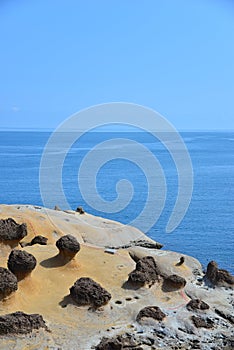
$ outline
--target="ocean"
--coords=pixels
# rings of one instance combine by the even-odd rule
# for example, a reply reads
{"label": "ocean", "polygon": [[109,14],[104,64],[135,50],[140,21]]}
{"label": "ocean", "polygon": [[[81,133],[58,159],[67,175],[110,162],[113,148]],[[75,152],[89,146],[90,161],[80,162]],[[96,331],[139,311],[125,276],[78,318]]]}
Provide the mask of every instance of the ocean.
{"label": "ocean", "polygon": [[[204,268],[210,260],[216,260],[220,268],[224,268],[234,273],[234,171],[234,132],[182,132],[181,135],[187,147],[192,161],[194,176],[194,185],[192,198],[187,212],[180,224],[172,233],[166,233],[166,226],[177,197],[178,180],[176,167],[167,149],[150,134],[143,132],[92,132],[84,135],[67,150],[54,150],[55,157],[57,152],[66,152],[62,170],[62,183],[64,194],[69,205],[73,209],[80,205],[89,213],[109,218],[127,224],[133,220],[142,210],[148,197],[147,179],[143,171],[130,159],[125,159],[114,157],[100,168],[96,178],[97,193],[106,201],[114,201],[117,195],[116,184],[120,179],[126,179],[132,184],[133,192],[132,199],[125,207],[113,213],[98,210],[89,205],[83,197],[79,187],[78,171],[82,161],[89,151],[102,142],[115,138],[122,138],[135,141],[143,145],[155,155],[160,163],[166,179],[167,191],[165,205],[159,218],[152,228],[146,233],[150,237],[164,244],[164,248],[190,255],[200,260]],[[39,172],[42,153],[51,132],[23,131],[0,131],[0,204],[26,204],[43,205],[40,190]],[[51,199],[50,207],[54,207],[60,201],[54,189],[49,192]],[[50,181],[52,182],[57,173],[51,166]],[[87,181],[87,193],[92,196],[92,189]],[[153,208],[147,213],[150,217],[154,216]],[[114,150],[108,149],[109,154],[115,154]],[[138,154],[139,159],[144,156],[144,152]],[[90,176],[92,176],[92,169],[90,169]],[[125,147],[124,140],[122,147]]]}

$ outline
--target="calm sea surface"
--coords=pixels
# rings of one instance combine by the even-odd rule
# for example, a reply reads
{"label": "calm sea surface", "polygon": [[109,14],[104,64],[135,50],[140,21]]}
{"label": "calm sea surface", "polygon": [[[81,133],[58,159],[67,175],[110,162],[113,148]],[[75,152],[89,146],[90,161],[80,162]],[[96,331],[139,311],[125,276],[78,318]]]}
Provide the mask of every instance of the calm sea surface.
{"label": "calm sea surface", "polygon": [[[147,199],[147,180],[142,170],[130,161],[122,159],[114,159],[106,163],[100,170],[96,179],[96,184],[98,192],[106,201],[113,201],[116,197],[116,183],[120,180],[125,178],[129,180],[134,188],[132,200],[126,207],[117,213],[111,214],[95,210],[86,203],[81,195],[78,183],[78,170],[84,156],[99,143],[116,137],[134,140],[146,146],[158,159],[163,169],[167,184],[167,196],[164,209],[158,221],[146,234],[164,244],[164,248],[191,255],[199,259],[204,266],[212,259],[216,260],[222,268],[229,269],[234,274],[234,133],[190,132],[180,133],[189,151],[193,166],[194,174],[194,189],[191,203],[186,215],[180,225],[170,234],[165,233],[166,226],[176,199],[178,182],[176,168],[174,163],[169,153],[152,135],[142,132],[120,133],[101,132],[85,134],[68,151],[63,166],[62,177],[63,189],[70,206],[74,209],[79,205],[83,206],[85,210],[93,214],[107,217],[125,223],[131,222],[141,211]],[[6,204],[28,204],[43,205],[40,193],[39,178],[39,172],[41,156],[50,134],[49,132],[23,132],[2,131],[0,135],[0,202]],[[56,193],[52,193],[51,198],[51,208],[56,204]],[[62,148],[53,152],[63,152]],[[53,170],[51,169],[51,176],[53,180]],[[148,215],[154,215],[153,211]]]}

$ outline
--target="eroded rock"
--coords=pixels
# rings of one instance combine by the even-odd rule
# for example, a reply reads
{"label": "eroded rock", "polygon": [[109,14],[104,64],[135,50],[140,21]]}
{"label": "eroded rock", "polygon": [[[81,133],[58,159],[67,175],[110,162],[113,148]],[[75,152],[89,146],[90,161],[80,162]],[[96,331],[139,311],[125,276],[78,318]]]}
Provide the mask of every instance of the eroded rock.
{"label": "eroded rock", "polygon": [[174,274],[168,276],[166,276],[164,280],[164,283],[165,287],[171,288],[174,289],[179,289],[183,288],[186,284],[186,280],[182,277],[178,275]]}
{"label": "eroded rock", "polygon": [[213,322],[210,318],[201,318],[203,317],[193,315],[191,318],[194,324],[197,328],[213,328],[214,324],[214,320]]}
{"label": "eroded rock", "polygon": [[222,269],[218,269],[218,266],[216,262],[215,261],[211,261],[207,266],[207,270],[206,273],[205,278],[209,280],[213,285],[222,286],[226,287],[227,286],[234,286],[234,276],[232,275],[227,271]]}
{"label": "eroded rock", "polygon": [[9,295],[13,292],[15,292],[18,288],[18,282],[16,277],[12,272],[5,268],[1,267],[0,268],[0,300],[3,299]]}
{"label": "eroded rock", "polygon": [[139,322],[144,318],[153,318],[154,320],[161,321],[166,317],[166,314],[162,312],[162,311],[159,307],[155,306],[150,306],[143,308],[138,314],[136,318],[137,322]]}
{"label": "eroded rock", "polygon": [[78,212],[80,214],[85,214],[85,212],[83,208],[81,207],[77,207],[76,212]]}
{"label": "eroded rock", "polygon": [[19,241],[24,238],[27,234],[27,226],[25,223],[21,224],[16,223],[14,219],[10,218],[6,219],[1,219],[0,222],[0,241]]}
{"label": "eroded rock", "polygon": [[147,256],[142,258],[137,261],[135,270],[132,271],[129,275],[128,282],[135,284],[143,285],[147,283],[154,283],[154,282],[159,280],[160,273],[156,263],[153,257],[149,256]]}
{"label": "eroded rock", "polygon": [[37,235],[39,236],[35,236],[32,240],[30,244],[31,245],[39,244],[40,245],[47,245],[48,238],[45,237],[41,235]]}
{"label": "eroded rock", "polygon": [[64,235],[66,236],[62,236],[58,241],[57,239],[56,245],[59,250],[59,253],[64,257],[71,259],[78,253],[80,249],[80,245],[76,238],[74,236],[70,235]]}
{"label": "eroded rock", "polygon": [[111,298],[111,294],[106,290],[99,284],[90,278],[85,277],[81,277],[83,278],[78,279],[75,283],[70,289],[70,294],[72,298],[77,304],[78,305],[90,305],[96,308],[101,306],[107,304],[108,302]]}
{"label": "eroded rock", "polygon": [[37,330],[41,328],[46,328],[46,326],[45,321],[44,321],[42,316],[38,314],[26,314],[22,312],[18,311],[13,313],[1,316],[0,317],[0,335],[15,334],[26,334],[32,332],[33,330]]}
{"label": "eroded rock", "polygon": [[97,345],[95,349],[98,350],[124,350],[122,349],[129,350],[143,350],[143,349],[138,342],[131,337],[131,335],[126,335],[128,334],[124,335],[119,335],[115,337],[109,339],[104,337],[99,344],[100,345]]}
{"label": "eroded rock", "polygon": [[199,310],[207,310],[209,309],[209,305],[203,301],[199,299],[191,299],[187,305],[186,304],[186,308],[190,311]]}
{"label": "eroded rock", "polygon": [[8,261],[8,267],[9,269],[18,279],[19,280],[25,277],[30,273],[33,271],[36,266],[37,262],[35,257],[31,254],[25,251],[19,250],[12,250],[9,256]]}

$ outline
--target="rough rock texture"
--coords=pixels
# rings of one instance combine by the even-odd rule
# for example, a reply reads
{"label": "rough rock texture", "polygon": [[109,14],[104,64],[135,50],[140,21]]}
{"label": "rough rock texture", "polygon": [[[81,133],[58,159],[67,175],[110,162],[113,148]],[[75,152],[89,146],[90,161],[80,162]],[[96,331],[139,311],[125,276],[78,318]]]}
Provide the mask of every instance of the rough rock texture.
{"label": "rough rock texture", "polygon": [[27,275],[36,267],[37,262],[35,257],[31,254],[25,251],[19,250],[12,250],[9,256],[8,261],[8,267],[10,271],[16,275],[18,279],[24,278]]}
{"label": "rough rock texture", "polygon": [[127,244],[120,246],[108,246],[108,248],[113,249],[126,249],[132,247],[141,247],[149,249],[161,249],[163,246],[164,245],[158,242],[154,242],[147,240],[141,239],[137,239],[139,240],[132,241]]}
{"label": "rough rock texture", "polygon": [[209,309],[209,305],[203,301],[199,299],[194,299],[190,300],[188,304],[187,303],[186,307],[189,311],[200,310],[207,310]]}
{"label": "rough rock texture", "polygon": [[186,284],[186,280],[182,277],[175,274],[165,277],[164,281],[167,286],[172,288],[175,289],[179,289],[183,288]]}
{"label": "rough rock texture", "polygon": [[100,345],[97,345],[95,349],[98,350],[124,350],[122,349],[129,350],[143,350],[143,348],[129,335],[121,335],[123,336],[118,335],[118,336],[109,339],[107,338],[103,338],[99,344]]}
{"label": "rough rock texture", "polygon": [[70,235],[65,235],[58,240],[56,241],[56,245],[59,250],[60,254],[65,257],[72,258],[78,253],[80,249],[80,245],[76,238],[74,236]]}
{"label": "rough rock texture", "polygon": [[17,224],[14,219],[10,218],[6,219],[1,219],[0,222],[0,241],[8,241],[17,240],[19,241],[27,235],[27,226],[25,223],[21,224]]}
{"label": "rough rock texture", "polygon": [[191,318],[194,324],[197,328],[202,328],[200,327],[207,328],[212,328],[214,326],[214,322],[209,318],[201,318],[203,317],[193,315]]}
{"label": "rough rock texture", "polygon": [[226,320],[227,320],[231,323],[234,324],[234,315],[232,315],[221,310],[217,309],[215,309],[215,313]]}
{"label": "rough rock texture", "polygon": [[153,283],[159,279],[160,274],[154,258],[150,256],[147,256],[140,259],[137,261],[135,270],[132,271],[129,275],[128,282],[135,284],[143,285],[147,283]]}
{"label": "rough rock texture", "polygon": [[233,276],[227,271],[222,269],[218,269],[218,266],[216,262],[215,261],[211,261],[207,266],[207,269],[205,277],[207,279],[213,284],[221,287],[222,286],[234,286],[234,276]]}
{"label": "rough rock texture", "polygon": [[26,314],[22,312],[18,311],[13,313],[1,316],[0,317],[0,335],[13,334],[26,334],[32,332],[33,330],[37,330],[41,328],[46,328],[45,321],[44,321],[42,316],[38,314]]}
{"label": "rough rock texture", "polygon": [[39,236],[35,236],[32,240],[30,244],[31,245],[37,244],[42,245],[47,245],[48,238],[44,237],[45,236],[37,235]]}
{"label": "rough rock texture", "polygon": [[155,306],[150,306],[146,307],[141,310],[140,311],[137,316],[136,319],[138,322],[141,321],[142,318],[152,318],[158,321],[162,321],[166,316],[166,314],[162,312],[162,311],[159,307]]}
{"label": "rough rock texture", "polygon": [[75,283],[70,289],[70,294],[73,300],[79,305],[90,305],[96,308],[101,306],[107,304],[108,302],[111,298],[111,294],[107,291],[99,284],[94,281],[90,278],[87,278],[83,277],[79,279],[75,282]]}
{"label": "rough rock texture", "polygon": [[16,277],[12,272],[5,268],[1,267],[0,268],[0,300],[6,297],[18,289],[18,282]]}

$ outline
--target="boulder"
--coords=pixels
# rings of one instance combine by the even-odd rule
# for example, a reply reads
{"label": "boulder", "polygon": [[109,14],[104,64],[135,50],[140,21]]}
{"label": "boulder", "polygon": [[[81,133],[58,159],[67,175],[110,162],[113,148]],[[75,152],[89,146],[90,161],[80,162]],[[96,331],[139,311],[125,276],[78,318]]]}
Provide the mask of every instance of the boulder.
{"label": "boulder", "polygon": [[184,287],[186,284],[186,280],[182,277],[178,275],[174,274],[167,276],[164,279],[164,285],[166,285],[168,287],[177,290],[175,289],[180,289]]}
{"label": "boulder", "polygon": [[10,218],[6,219],[1,219],[0,222],[0,241],[19,241],[24,238],[27,234],[27,226],[25,223],[21,224],[17,224],[14,219]]}
{"label": "boulder", "polygon": [[209,309],[209,305],[203,301],[199,299],[191,299],[187,305],[186,304],[186,308],[190,311],[201,310],[207,310]]}
{"label": "boulder", "polygon": [[1,267],[0,268],[0,300],[6,297],[17,290],[18,288],[18,282],[16,277],[12,272],[5,268]]}
{"label": "boulder", "polygon": [[147,256],[140,259],[136,262],[136,268],[129,275],[128,282],[131,283],[136,284],[143,285],[147,283],[153,283],[158,280],[159,280],[160,273],[156,263],[153,257],[149,256]]}
{"label": "boulder", "polygon": [[165,315],[160,308],[156,306],[149,306],[140,310],[136,318],[137,322],[140,322],[142,318],[153,318],[154,320],[161,321],[166,317],[166,313]]}
{"label": "boulder", "polygon": [[19,250],[12,250],[9,256],[8,261],[8,267],[9,269],[18,279],[19,280],[23,278],[29,274],[36,266],[37,262],[35,257],[31,254],[25,251]]}
{"label": "boulder", "polygon": [[80,249],[80,245],[76,238],[74,236],[70,235],[66,235],[57,240],[56,245],[59,250],[60,255],[67,258],[71,259],[78,253]]}
{"label": "boulder", "polygon": [[191,318],[194,324],[197,328],[213,328],[214,324],[214,322],[209,318],[201,318],[203,317],[193,315]]}
{"label": "boulder", "polygon": [[131,335],[127,334],[125,335],[118,335],[115,337],[109,339],[105,337],[101,340],[101,342],[97,345],[95,349],[98,350],[143,350],[143,349],[138,342],[131,337]]}
{"label": "boulder", "polygon": [[106,290],[99,284],[90,278],[85,277],[81,277],[83,278],[78,279],[75,283],[70,289],[70,294],[72,298],[76,303],[78,305],[90,305],[94,307],[95,308],[99,307],[108,303],[108,302],[111,298],[111,294]]}
{"label": "boulder", "polygon": [[32,240],[30,244],[31,245],[39,244],[40,245],[47,245],[48,238],[44,237],[45,236],[37,235],[39,236],[35,236]]}
{"label": "boulder", "polygon": [[18,311],[13,313],[0,316],[0,335],[15,334],[26,334],[32,332],[33,330],[37,330],[41,328],[46,328],[45,321],[44,321],[42,316],[38,314],[26,314],[22,312]]}
{"label": "boulder", "polygon": [[205,278],[211,282],[212,284],[220,287],[224,286],[225,287],[229,286],[232,287],[234,286],[234,276],[232,275],[227,271],[222,269],[218,269],[218,266],[216,262],[214,261],[212,261],[208,263]]}

